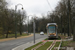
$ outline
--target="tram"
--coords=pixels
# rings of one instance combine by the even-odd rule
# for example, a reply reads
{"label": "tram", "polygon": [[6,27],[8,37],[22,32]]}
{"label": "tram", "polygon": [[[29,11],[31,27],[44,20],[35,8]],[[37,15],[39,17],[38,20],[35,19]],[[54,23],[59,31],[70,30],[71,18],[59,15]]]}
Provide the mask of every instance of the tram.
{"label": "tram", "polygon": [[47,28],[47,32],[48,38],[58,38],[57,29],[58,27],[56,23],[48,23],[46,27]]}

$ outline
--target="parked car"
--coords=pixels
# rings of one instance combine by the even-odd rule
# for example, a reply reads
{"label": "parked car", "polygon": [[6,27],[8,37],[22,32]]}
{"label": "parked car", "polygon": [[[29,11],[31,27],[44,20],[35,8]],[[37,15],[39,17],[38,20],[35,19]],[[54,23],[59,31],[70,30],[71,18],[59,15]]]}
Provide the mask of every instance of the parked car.
{"label": "parked car", "polygon": [[40,32],[40,35],[44,35],[44,32]]}

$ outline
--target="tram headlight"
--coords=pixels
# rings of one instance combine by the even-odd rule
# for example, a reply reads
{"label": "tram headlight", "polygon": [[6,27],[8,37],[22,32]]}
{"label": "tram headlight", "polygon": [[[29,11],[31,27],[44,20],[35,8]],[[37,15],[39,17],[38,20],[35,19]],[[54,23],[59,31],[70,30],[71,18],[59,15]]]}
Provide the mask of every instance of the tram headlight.
{"label": "tram headlight", "polygon": [[56,36],[56,34],[53,35]]}
{"label": "tram headlight", "polygon": [[56,36],[56,33],[53,33],[54,36]]}

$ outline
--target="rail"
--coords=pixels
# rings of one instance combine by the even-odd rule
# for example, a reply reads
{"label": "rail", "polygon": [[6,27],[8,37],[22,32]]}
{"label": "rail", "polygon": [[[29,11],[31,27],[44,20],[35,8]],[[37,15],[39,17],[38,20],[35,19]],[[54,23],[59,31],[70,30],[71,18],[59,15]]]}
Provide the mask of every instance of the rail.
{"label": "rail", "polygon": [[53,42],[47,50],[51,50],[54,46],[56,42],[56,40],[53,41]]}
{"label": "rail", "polygon": [[41,44],[31,49],[31,50],[35,50],[45,44],[47,41],[46,41]]}
{"label": "rail", "polygon": [[62,38],[59,46],[58,49],[59,50],[60,50],[61,45],[62,41]]}

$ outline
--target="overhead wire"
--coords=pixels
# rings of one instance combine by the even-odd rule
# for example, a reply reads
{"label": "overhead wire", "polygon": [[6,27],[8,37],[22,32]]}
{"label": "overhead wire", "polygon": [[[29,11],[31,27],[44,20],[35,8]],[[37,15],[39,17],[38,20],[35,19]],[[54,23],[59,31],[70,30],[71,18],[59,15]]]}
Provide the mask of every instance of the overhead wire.
{"label": "overhead wire", "polygon": [[48,0],[47,1],[47,2],[51,10],[53,11],[53,10]]}

